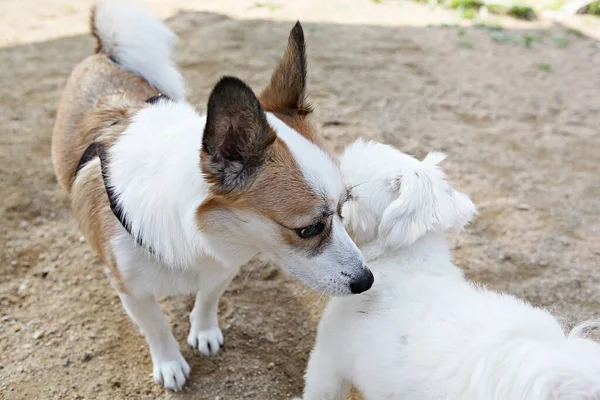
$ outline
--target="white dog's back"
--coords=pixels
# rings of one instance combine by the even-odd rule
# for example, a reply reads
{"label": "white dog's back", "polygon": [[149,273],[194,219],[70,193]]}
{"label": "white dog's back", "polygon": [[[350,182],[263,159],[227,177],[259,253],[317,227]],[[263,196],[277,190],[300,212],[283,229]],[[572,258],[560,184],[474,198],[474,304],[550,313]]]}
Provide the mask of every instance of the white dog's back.
{"label": "white dog's back", "polygon": [[[348,171],[362,170],[360,180],[371,179],[364,190],[357,190],[356,198],[345,214],[348,223],[370,257],[369,265],[375,274],[375,284],[371,290],[357,297],[333,299],[327,307],[320,325],[317,342],[309,363],[305,399],[341,399],[352,382],[368,399],[449,400],[600,400],[600,345],[579,336],[580,330],[567,338],[560,324],[551,314],[509,295],[495,293],[466,281],[459,269],[452,264],[443,231],[466,224],[475,210],[469,200],[447,186],[440,171],[433,175],[429,165],[422,171],[411,159],[409,168],[404,168],[405,154],[397,158],[397,169],[390,168],[390,148],[384,145],[357,143],[341,159],[345,176],[353,176]],[[426,205],[411,210],[409,199],[402,199],[403,193],[412,196],[417,194],[401,192],[392,201],[410,205],[395,215],[384,209],[368,193],[399,190],[392,182],[413,179],[407,174],[415,174],[426,180],[414,186],[425,192],[440,184],[445,189],[434,195],[419,193],[418,198]],[[430,211],[437,216],[422,235],[407,243],[406,234],[411,232],[413,221],[407,224],[406,219],[427,219]],[[381,160],[387,157],[384,168],[396,175],[382,179],[379,170],[365,172],[365,165],[377,169],[377,162],[355,165],[360,159]],[[389,237],[369,240],[369,235],[380,233],[385,224],[401,225],[392,233],[406,236],[391,241]],[[446,214],[439,212],[438,201],[453,203]],[[349,185],[362,184],[355,179],[349,179]],[[382,146],[387,156],[383,157],[377,146]],[[384,221],[391,214],[397,221]],[[402,247],[394,247],[392,243],[402,243]]]}
{"label": "white dog's back", "polygon": [[354,299],[334,299],[320,328],[318,345],[322,345],[331,358],[337,360],[343,376],[365,394],[366,399],[400,399],[495,400],[598,399],[600,395],[598,362],[600,354],[595,343],[577,338],[566,340],[561,327],[552,316],[513,297],[486,291],[464,282],[416,273],[403,276],[376,276],[380,279],[401,278],[398,285],[372,289],[373,293]]}

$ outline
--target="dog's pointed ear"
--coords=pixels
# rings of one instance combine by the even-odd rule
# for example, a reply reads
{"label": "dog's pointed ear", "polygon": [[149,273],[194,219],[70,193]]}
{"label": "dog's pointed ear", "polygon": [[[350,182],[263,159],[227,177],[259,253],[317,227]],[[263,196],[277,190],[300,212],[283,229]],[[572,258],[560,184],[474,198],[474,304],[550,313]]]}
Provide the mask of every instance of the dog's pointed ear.
{"label": "dog's pointed ear", "polygon": [[215,86],[209,98],[206,123],[202,140],[201,167],[208,181],[214,185],[215,192],[228,193],[246,187],[252,180],[259,169],[267,159],[270,147],[276,139],[276,134],[268,123],[264,112],[258,100],[252,90],[239,79],[231,77],[224,77]]}
{"label": "dog's pointed ear", "polygon": [[309,103],[306,97],[306,85],[307,67],[304,34],[300,22],[297,22],[291,31],[289,36],[287,49],[285,53],[271,76],[270,82],[260,95],[260,100],[266,111],[275,112],[303,117],[312,112],[312,107]]}

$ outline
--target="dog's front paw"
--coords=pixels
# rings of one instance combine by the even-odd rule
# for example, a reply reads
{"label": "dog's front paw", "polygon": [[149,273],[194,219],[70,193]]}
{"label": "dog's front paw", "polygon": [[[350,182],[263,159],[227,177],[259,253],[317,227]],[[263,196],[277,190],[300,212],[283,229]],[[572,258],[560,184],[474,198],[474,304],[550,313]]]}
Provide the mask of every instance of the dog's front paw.
{"label": "dog's front paw", "polygon": [[223,344],[223,335],[219,327],[216,327],[207,329],[195,331],[190,331],[187,341],[190,346],[197,349],[206,356],[213,356],[217,354]]}
{"label": "dog's front paw", "polygon": [[175,391],[181,390],[187,379],[190,373],[191,368],[180,353],[177,358],[173,360],[160,360],[153,364],[153,373],[154,381],[157,383],[163,384],[165,388]]}

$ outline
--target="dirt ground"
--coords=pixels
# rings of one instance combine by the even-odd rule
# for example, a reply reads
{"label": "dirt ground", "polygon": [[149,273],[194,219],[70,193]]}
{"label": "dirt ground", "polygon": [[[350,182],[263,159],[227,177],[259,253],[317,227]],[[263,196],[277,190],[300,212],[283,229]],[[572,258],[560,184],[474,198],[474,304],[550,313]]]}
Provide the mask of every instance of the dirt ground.
{"label": "dirt ground", "polygon": [[[497,30],[440,26],[456,17],[421,5],[353,0],[341,5],[340,1],[263,4],[228,0],[224,2],[179,1],[167,6],[154,2],[152,6],[182,38],[176,58],[189,84],[190,100],[203,110],[211,87],[224,74],[238,75],[257,90],[263,87],[284,48],[293,19],[304,18],[309,60],[309,91],[316,108],[315,119],[323,135],[338,151],[359,136],[383,141],[419,156],[436,149],[449,153],[444,166],[452,182],[473,197],[481,212],[475,223],[452,241],[457,261],[473,279],[527,299],[556,313],[568,323],[600,315],[600,75],[600,51],[595,41],[543,23],[518,26],[499,35]],[[184,345],[193,298],[177,297],[162,301],[193,372],[183,393],[171,394],[151,382],[151,360],[144,340],[129,321],[103,273],[103,266],[79,234],[65,198],[55,179],[50,158],[50,139],[58,98],[73,65],[92,51],[94,42],[84,33],[88,2],[2,0],[0,10],[0,111],[0,399],[56,398],[115,399],[125,398],[224,399],[286,399],[302,390],[304,369],[324,299],[305,291],[274,266],[259,261],[245,268],[226,293],[219,310],[226,346],[217,357],[209,359]]]}

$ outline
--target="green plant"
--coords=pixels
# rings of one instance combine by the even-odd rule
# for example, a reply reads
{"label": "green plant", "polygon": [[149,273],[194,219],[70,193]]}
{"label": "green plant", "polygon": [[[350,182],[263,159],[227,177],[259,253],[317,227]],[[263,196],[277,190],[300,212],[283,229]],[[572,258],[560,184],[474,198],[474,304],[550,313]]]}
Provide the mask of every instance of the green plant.
{"label": "green plant", "polygon": [[554,36],[553,39],[558,46],[559,47],[563,48],[568,46],[569,44],[569,40],[567,37],[563,36]]}
{"label": "green plant", "polygon": [[550,64],[548,63],[538,63],[537,66],[537,68],[539,71],[550,72],[552,68]]}
{"label": "green plant", "polygon": [[523,37],[523,45],[527,48],[531,48],[532,44],[535,42],[542,42],[542,37],[538,35],[526,34]]}
{"label": "green plant", "polygon": [[561,0],[559,1],[558,1],[545,7],[546,10],[557,11],[559,10],[565,5],[566,1],[562,0]]}
{"label": "green plant", "polygon": [[517,44],[521,43],[520,42],[519,40],[509,34],[508,34],[503,31],[489,31],[490,36],[494,41],[501,42]]}
{"label": "green plant", "polygon": [[462,12],[461,16],[466,19],[473,19],[477,16],[478,12],[478,9],[474,8],[466,8],[462,10]]}
{"label": "green plant", "polygon": [[458,44],[459,47],[469,49],[473,49],[474,47],[472,43],[468,41],[459,41]]}
{"label": "green plant", "polygon": [[588,5],[586,9],[586,13],[589,14],[593,15],[600,16],[600,0],[594,0],[593,2]]}
{"label": "green plant", "polygon": [[536,14],[532,7],[524,5],[514,5],[509,7],[506,14],[513,17],[517,19],[526,20],[530,21],[536,19]]}
{"label": "green plant", "polygon": [[503,27],[497,24],[483,24],[479,23],[481,24],[476,24],[475,27],[486,31],[489,32],[501,32],[505,29]]}
{"label": "green plant", "polygon": [[496,4],[488,4],[487,7],[489,12],[493,14],[497,14],[502,15],[507,13],[508,9],[508,7],[504,5]]}
{"label": "green plant", "polygon": [[483,2],[480,0],[450,0],[449,6],[454,9],[461,8],[477,8],[477,9],[483,6]]}

